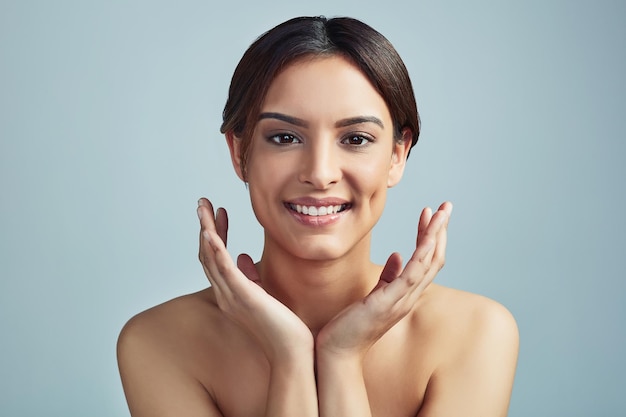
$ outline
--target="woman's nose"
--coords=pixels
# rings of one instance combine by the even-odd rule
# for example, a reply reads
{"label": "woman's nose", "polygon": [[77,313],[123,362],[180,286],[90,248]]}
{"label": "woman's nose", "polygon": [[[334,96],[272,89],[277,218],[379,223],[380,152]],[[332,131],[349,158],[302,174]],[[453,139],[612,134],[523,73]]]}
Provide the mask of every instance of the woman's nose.
{"label": "woman's nose", "polygon": [[303,153],[299,176],[299,180],[304,183],[308,183],[317,189],[326,189],[339,181],[342,176],[342,170],[340,166],[340,157],[334,143],[322,141],[318,141],[306,147]]}

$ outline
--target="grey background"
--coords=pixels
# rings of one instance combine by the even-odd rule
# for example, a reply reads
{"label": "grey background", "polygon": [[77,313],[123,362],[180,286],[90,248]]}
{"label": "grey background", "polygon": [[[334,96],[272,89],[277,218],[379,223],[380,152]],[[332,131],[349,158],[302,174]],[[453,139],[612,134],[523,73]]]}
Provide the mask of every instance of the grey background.
{"label": "grey background", "polygon": [[207,196],[231,211],[231,253],[260,254],[261,234],[250,209],[245,189],[232,170],[218,124],[230,77],[243,51],[256,36],[283,20],[298,15],[348,15],[362,19],[386,35],[399,50],[412,75],[423,122],[423,134],[411,157],[404,181],[390,193],[388,207],[377,229],[373,257],[381,263],[394,250],[411,255],[419,209],[449,199],[455,203],[446,265],[437,282],[490,296],[505,304],[518,319],[522,346],[509,416],[623,416],[626,367],[624,256],[624,177],[626,94],[626,3],[622,1],[404,1],[366,2],[342,0],[211,3],[207,1],[1,1],[0,13],[0,416],[128,416],[116,368],[115,343],[119,330],[130,316],[151,306],[208,285],[196,259],[198,226],[195,211],[197,197]]}

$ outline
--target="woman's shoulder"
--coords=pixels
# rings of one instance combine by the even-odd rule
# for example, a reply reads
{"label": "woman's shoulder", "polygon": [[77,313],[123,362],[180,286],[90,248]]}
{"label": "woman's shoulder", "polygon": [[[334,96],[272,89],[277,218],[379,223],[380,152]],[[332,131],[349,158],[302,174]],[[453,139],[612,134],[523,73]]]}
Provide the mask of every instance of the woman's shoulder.
{"label": "woman's shoulder", "polygon": [[484,296],[435,284],[431,284],[428,289],[423,295],[414,313],[420,328],[449,349],[459,349],[459,353],[468,352],[470,346],[482,347],[496,342],[505,349],[516,350],[518,343],[518,330],[516,322],[510,311],[500,303]]}
{"label": "woman's shoulder", "polygon": [[[124,326],[118,339],[118,357],[125,357],[130,358],[147,355],[156,358],[166,359],[182,365],[190,358],[202,353],[206,354],[206,350],[217,344],[212,342],[218,338],[226,324],[217,305],[211,287],[198,292],[178,297],[148,309],[132,317]],[[204,352],[196,351],[200,347]]]}
{"label": "woman's shoulder", "polygon": [[198,292],[181,296],[157,305],[135,315],[124,326],[121,333],[121,337],[147,336],[153,333],[162,334],[168,332],[173,332],[178,333],[202,322],[205,324],[210,321],[210,317],[217,313],[217,308],[211,287]]}
{"label": "woman's shoulder", "polygon": [[419,309],[428,310],[432,316],[434,313],[438,319],[459,320],[473,322],[477,324],[488,322],[495,320],[503,320],[513,324],[514,320],[512,315],[509,310],[500,303],[487,297],[477,294],[436,284],[431,284],[422,296],[423,300],[420,302]]}
{"label": "woman's shoulder", "polygon": [[[423,294],[413,313],[413,334],[417,352],[421,352],[422,362],[428,369],[427,395],[421,411],[426,414],[461,415],[464,407],[481,407],[480,415],[498,415],[507,409],[518,356],[519,340],[517,325],[511,313],[501,304],[484,296],[431,284]],[[450,398],[456,398],[451,403]]]}
{"label": "woman's shoulder", "polygon": [[253,343],[245,333],[223,314],[217,305],[212,287],[199,292],[179,297],[146,310],[131,318],[122,329],[117,344],[118,365],[129,407],[144,410],[147,415],[161,414],[166,409],[171,411],[171,415],[180,414],[180,410],[197,410],[198,414],[219,415],[216,406],[216,398],[222,395],[225,388],[240,385],[247,381],[257,382],[265,364],[258,365],[258,353],[251,347]]}

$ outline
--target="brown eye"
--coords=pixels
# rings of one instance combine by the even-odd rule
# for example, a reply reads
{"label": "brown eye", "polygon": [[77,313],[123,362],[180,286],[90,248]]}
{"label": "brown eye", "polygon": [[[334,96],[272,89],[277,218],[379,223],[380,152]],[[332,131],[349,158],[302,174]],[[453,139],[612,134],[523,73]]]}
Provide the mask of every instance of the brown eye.
{"label": "brown eye", "polygon": [[275,144],[281,145],[286,144],[291,144],[300,143],[301,141],[295,136],[291,134],[287,134],[285,133],[283,134],[279,134],[273,135],[269,137],[268,138],[269,141]]}
{"label": "brown eye", "polygon": [[343,139],[342,142],[343,143],[347,145],[358,146],[363,146],[369,144],[372,140],[368,138],[361,135],[352,135]]}

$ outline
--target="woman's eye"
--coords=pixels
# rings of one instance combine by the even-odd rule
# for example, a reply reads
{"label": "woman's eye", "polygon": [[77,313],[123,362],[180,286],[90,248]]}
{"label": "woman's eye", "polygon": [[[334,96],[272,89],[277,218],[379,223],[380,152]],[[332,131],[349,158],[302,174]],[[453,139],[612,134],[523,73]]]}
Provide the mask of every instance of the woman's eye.
{"label": "woman's eye", "polygon": [[357,146],[361,146],[366,145],[372,141],[368,138],[363,136],[357,135],[352,135],[342,140],[342,143],[349,145]]}
{"label": "woman's eye", "polygon": [[276,144],[289,144],[300,143],[300,140],[295,136],[291,134],[277,134],[269,137],[268,140]]}

